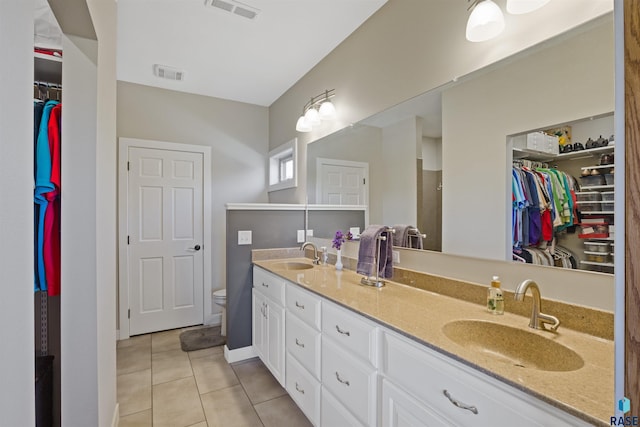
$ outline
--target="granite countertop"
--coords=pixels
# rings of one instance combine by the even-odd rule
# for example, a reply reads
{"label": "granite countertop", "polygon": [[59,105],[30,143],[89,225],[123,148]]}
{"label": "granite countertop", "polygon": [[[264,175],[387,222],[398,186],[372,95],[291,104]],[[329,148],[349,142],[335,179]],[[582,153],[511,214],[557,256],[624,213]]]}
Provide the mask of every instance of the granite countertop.
{"label": "granite countertop", "polygon": [[[333,265],[318,266],[305,270],[283,270],[273,267],[284,261],[311,263],[306,257],[273,260],[253,261],[255,265],[262,267],[283,278],[398,332],[412,339],[538,398],[592,424],[608,425],[614,409],[614,345],[612,341],[560,327],[556,333],[528,328],[529,318],[509,313],[499,316],[489,314],[483,306],[390,281],[382,289],[360,285],[361,276],[350,270],[336,271]],[[475,320],[488,321],[514,327],[550,339],[571,349],[580,355],[584,362],[584,366],[574,371],[548,371],[518,367],[483,352],[461,346],[446,336],[443,331],[444,324],[458,320]],[[555,313],[562,320],[563,315]]]}

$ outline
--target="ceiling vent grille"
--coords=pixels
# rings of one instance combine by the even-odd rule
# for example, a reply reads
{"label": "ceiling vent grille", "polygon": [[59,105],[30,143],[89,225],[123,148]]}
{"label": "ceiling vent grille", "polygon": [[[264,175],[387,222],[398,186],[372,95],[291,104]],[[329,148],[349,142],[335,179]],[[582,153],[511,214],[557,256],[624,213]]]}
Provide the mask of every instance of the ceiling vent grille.
{"label": "ceiling vent grille", "polygon": [[232,0],[205,0],[205,4],[236,15],[252,20],[256,18],[260,10],[248,5]]}
{"label": "ceiling vent grille", "polygon": [[184,71],[171,67],[163,65],[158,64],[154,64],[153,68],[154,74],[158,77],[170,80],[177,81],[183,81],[184,77]]}

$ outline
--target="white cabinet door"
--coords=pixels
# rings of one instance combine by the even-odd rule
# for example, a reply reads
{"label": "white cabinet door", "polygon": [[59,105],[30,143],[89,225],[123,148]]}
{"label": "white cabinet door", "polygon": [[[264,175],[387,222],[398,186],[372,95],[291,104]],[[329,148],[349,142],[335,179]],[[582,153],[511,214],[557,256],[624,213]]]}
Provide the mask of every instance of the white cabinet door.
{"label": "white cabinet door", "polygon": [[446,419],[401,390],[385,379],[382,383],[382,394],[381,398],[382,412],[382,427],[445,427],[453,424]]}
{"label": "white cabinet door", "polygon": [[321,395],[321,427],[365,427],[359,420],[357,420],[323,385]]}
{"label": "white cabinet door", "polygon": [[285,387],[285,322],[284,308],[267,299],[266,301],[267,313],[267,338],[266,347],[268,360],[267,365],[270,368],[271,372],[283,387]]}
{"label": "white cabinet door", "polygon": [[253,347],[256,353],[261,360],[266,363],[265,359],[266,321],[266,316],[265,312],[266,308],[265,299],[263,295],[254,289],[252,293],[252,314],[253,312],[252,321],[252,339]]}

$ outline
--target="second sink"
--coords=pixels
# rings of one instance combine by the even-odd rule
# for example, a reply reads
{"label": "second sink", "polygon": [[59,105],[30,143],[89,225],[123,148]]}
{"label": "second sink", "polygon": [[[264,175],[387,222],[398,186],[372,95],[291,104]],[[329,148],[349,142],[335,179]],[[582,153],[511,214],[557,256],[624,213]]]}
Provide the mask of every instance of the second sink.
{"label": "second sink", "polygon": [[573,371],[584,367],[584,361],[575,351],[550,339],[529,331],[497,323],[478,320],[461,320],[448,323],[443,327],[444,334],[450,339],[465,348],[489,355],[499,360],[519,367],[547,371]]}

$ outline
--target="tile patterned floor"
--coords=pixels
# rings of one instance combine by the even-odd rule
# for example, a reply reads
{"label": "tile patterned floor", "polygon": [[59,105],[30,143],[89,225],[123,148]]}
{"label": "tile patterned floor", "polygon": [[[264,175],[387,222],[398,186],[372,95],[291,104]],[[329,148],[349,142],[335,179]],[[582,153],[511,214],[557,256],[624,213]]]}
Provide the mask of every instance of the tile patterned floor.
{"label": "tile patterned floor", "polygon": [[117,342],[117,396],[120,407],[120,427],[307,427],[312,425],[258,358],[230,365],[224,359],[223,346],[186,353],[180,349],[179,335],[183,330],[178,329],[140,336]]}

